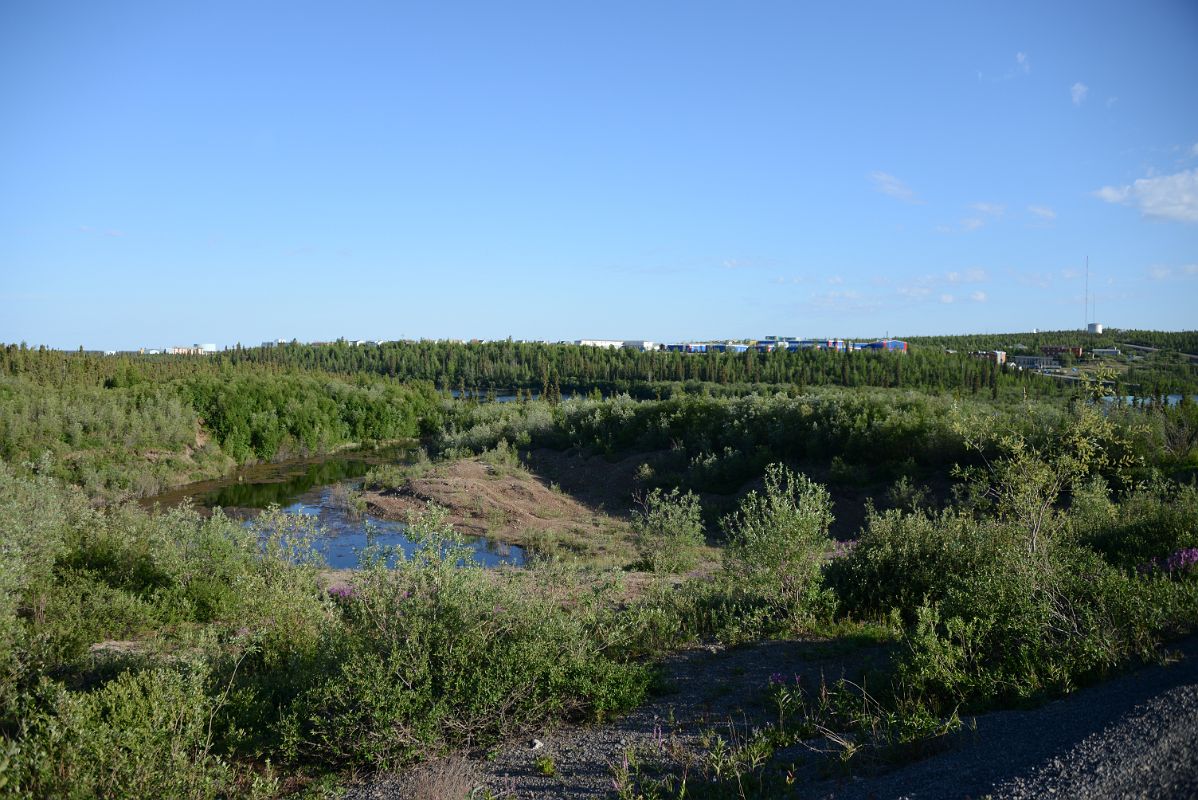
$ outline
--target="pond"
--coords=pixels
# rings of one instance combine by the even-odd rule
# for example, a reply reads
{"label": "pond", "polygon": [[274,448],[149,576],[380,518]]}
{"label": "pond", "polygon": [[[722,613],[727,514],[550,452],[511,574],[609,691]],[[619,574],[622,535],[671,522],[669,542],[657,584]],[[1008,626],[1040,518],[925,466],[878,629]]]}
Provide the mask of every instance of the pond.
{"label": "pond", "polygon": [[[334,499],[334,488],[343,483],[358,489],[361,477],[374,465],[405,460],[413,451],[400,448],[374,451],[357,451],[320,458],[245,467],[225,479],[189,484],[143,501],[143,505],[169,507],[191,501],[202,513],[219,507],[238,517],[251,518],[270,505],[279,505],[285,512],[318,518],[320,533],[312,545],[329,567],[335,569],[354,569],[360,565],[360,553],[370,544],[399,548],[411,555],[416,545],[406,536],[406,523],[374,517],[368,514],[354,515]],[[486,567],[525,564],[523,548],[478,537],[467,539],[476,561]]]}

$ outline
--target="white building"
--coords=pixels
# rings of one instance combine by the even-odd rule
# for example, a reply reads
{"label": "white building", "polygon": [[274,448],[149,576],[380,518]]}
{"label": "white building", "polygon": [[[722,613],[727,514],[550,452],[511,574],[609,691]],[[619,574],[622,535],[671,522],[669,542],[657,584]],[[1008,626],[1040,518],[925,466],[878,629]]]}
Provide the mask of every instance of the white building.
{"label": "white building", "polygon": [[654,351],[658,349],[657,343],[645,340],[626,340],[622,342],[622,348],[629,349],[638,350],[643,352]]}
{"label": "white building", "polygon": [[1101,335],[1104,329],[1103,325],[1100,323],[1089,323],[1087,326],[1087,332],[1090,334],[1094,334]]}
{"label": "white building", "polygon": [[625,343],[620,340],[580,339],[573,342],[577,345],[603,348],[610,349],[620,349]]}

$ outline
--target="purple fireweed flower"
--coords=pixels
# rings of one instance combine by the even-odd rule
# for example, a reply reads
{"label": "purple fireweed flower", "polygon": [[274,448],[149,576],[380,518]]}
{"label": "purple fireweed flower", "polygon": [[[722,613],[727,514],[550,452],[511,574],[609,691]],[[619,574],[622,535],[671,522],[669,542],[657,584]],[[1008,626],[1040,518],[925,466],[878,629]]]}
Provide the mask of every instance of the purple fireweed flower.
{"label": "purple fireweed flower", "polygon": [[1198,548],[1185,548],[1176,551],[1169,556],[1164,562],[1164,570],[1170,573],[1188,572],[1194,569],[1198,564]]}
{"label": "purple fireweed flower", "polygon": [[341,585],[329,587],[328,593],[333,599],[340,600],[347,600],[353,597],[355,593],[352,587]]}
{"label": "purple fireweed flower", "polygon": [[777,685],[781,685],[785,683],[785,678],[780,672],[776,672],[770,675],[769,684],[772,686]]}

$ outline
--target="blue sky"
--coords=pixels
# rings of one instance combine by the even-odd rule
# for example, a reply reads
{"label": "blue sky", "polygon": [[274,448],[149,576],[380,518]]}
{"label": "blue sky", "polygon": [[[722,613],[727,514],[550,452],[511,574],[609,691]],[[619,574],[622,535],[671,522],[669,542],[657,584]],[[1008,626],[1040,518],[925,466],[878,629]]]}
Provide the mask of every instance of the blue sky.
{"label": "blue sky", "polygon": [[47,1],[0,4],[0,339],[96,348],[348,338],[652,338],[908,335],[1081,327],[1087,254],[1095,319],[1113,327],[1198,328],[1198,6],[1192,2],[962,3],[639,2],[571,3],[62,3]]}

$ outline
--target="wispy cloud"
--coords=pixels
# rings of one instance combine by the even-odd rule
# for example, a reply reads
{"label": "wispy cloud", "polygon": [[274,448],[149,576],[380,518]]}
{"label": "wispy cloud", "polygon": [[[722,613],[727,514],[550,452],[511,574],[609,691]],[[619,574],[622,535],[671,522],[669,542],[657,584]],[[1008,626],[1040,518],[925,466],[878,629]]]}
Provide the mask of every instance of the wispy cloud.
{"label": "wispy cloud", "polygon": [[945,274],[945,278],[950,284],[967,283],[977,283],[986,281],[988,276],[986,270],[979,268],[971,268],[963,271],[951,271]]}
{"label": "wispy cloud", "polygon": [[1070,91],[1073,105],[1079,106],[1085,101],[1090,88],[1081,82],[1077,82],[1071,87]]}
{"label": "wispy cloud", "polygon": [[1142,178],[1129,185],[1119,186],[1105,186],[1093,192],[1094,196],[1107,202],[1127,205],[1139,208],[1144,217],[1184,222],[1198,223],[1198,169],[1192,169],[1170,175]]}
{"label": "wispy cloud", "polygon": [[906,203],[917,204],[922,202],[916,195],[903,181],[888,173],[878,171],[871,174],[870,178],[874,183],[876,191]]}
{"label": "wispy cloud", "polygon": [[1198,157],[1198,142],[1195,142],[1190,149],[1190,155],[1194,157]]}
{"label": "wispy cloud", "polygon": [[1051,208],[1046,206],[1030,205],[1027,208],[1028,212],[1046,221],[1052,221],[1056,219],[1057,213]]}
{"label": "wispy cloud", "polygon": [[897,288],[897,294],[902,297],[919,300],[924,299],[930,295],[932,291],[931,287],[922,285],[916,285],[914,286],[905,286]]}
{"label": "wispy cloud", "polygon": [[808,305],[822,309],[830,309],[842,311],[859,310],[872,310],[880,307],[880,303],[875,298],[867,297],[854,290],[836,290],[811,294],[808,301]]}
{"label": "wispy cloud", "polygon": [[1054,275],[1050,272],[1026,271],[1012,270],[1011,272],[1018,283],[1039,288],[1049,288],[1052,284]]}
{"label": "wispy cloud", "polygon": [[987,301],[988,297],[986,292],[980,290],[972,292],[969,296],[970,300],[977,303],[982,303]]}
{"label": "wispy cloud", "polygon": [[951,304],[955,302],[955,298],[954,295],[945,293],[947,294],[941,294],[939,299],[941,304]]}
{"label": "wispy cloud", "polygon": [[1153,280],[1162,281],[1177,278],[1183,278],[1198,277],[1198,263],[1192,263],[1175,268],[1162,265],[1155,265],[1148,268],[1149,275]]}
{"label": "wispy cloud", "polygon": [[1025,52],[1016,52],[1015,59],[1017,65],[1017,69],[1023,74],[1030,74],[1031,68],[1030,60]]}
{"label": "wispy cloud", "polygon": [[985,202],[977,202],[970,205],[971,208],[985,215],[993,217],[1001,217],[1005,211],[1005,206],[1001,204]]}
{"label": "wispy cloud", "polygon": [[982,228],[985,224],[985,220],[977,217],[973,217],[969,218],[966,218],[961,221],[961,227],[967,231],[973,231]]}

